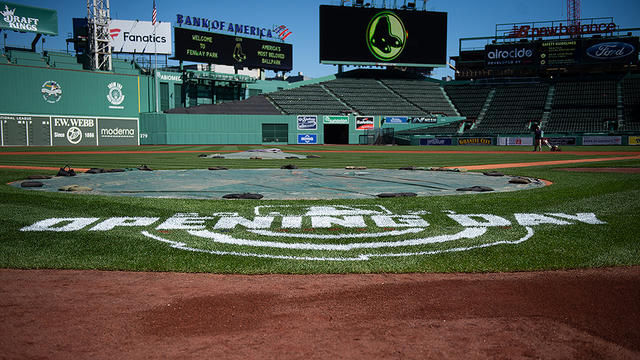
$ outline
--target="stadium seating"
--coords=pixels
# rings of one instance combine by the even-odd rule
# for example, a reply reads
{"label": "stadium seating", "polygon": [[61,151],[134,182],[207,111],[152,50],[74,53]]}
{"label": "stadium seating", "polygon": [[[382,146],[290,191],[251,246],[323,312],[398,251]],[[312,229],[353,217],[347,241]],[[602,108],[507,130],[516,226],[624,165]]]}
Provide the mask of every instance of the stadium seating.
{"label": "stadium seating", "polygon": [[533,122],[540,122],[544,111],[544,106],[547,98],[549,86],[546,84],[532,84],[528,85],[507,85],[496,87],[495,93],[488,109],[483,118],[478,122],[476,127],[471,129],[466,133],[477,135],[514,134],[523,134],[531,132],[530,125]]}
{"label": "stadium seating", "polygon": [[374,79],[354,78],[343,78],[322,83],[333,94],[340,99],[351,108],[362,115],[424,115],[429,112],[419,108],[386,87],[378,80]]}
{"label": "stadium seating", "polygon": [[328,92],[320,85],[310,85],[269,93],[264,96],[271,101],[286,114],[315,114],[338,115],[344,113],[352,112],[353,110],[346,106]]}
{"label": "stadium seating", "polygon": [[64,53],[54,52],[47,52],[48,63],[52,67],[64,69],[82,70],[83,68],[82,64],[78,63],[78,60],[76,56]]}
{"label": "stadium seating", "polygon": [[627,132],[640,132],[640,78],[627,78],[622,81],[622,99],[624,110],[624,124],[620,130]]}
{"label": "stadium seating", "polygon": [[385,79],[380,81],[401,97],[408,100],[412,104],[427,113],[438,114],[443,114],[449,116],[459,116],[459,114],[448,100],[446,95],[439,83],[422,80],[407,80]]}
{"label": "stadium seating", "polygon": [[561,82],[557,83],[553,104],[553,108],[567,108],[598,107],[615,107],[617,103],[616,92],[616,82],[612,80],[606,80],[604,81],[581,81]]}
{"label": "stadium seating", "polygon": [[176,108],[165,111],[166,113],[187,114],[219,114],[242,115],[282,115],[281,111],[278,110],[265,95],[257,95],[241,101],[226,102],[218,104],[211,104],[185,108]]}
{"label": "stadium seating", "polygon": [[29,51],[13,50],[7,50],[7,57],[9,58],[10,62],[19,65],[31,66],[42,67],[47,67],[47,64],[40,53],[33,52]]}
{"label": "stadium seating", "polygon": [[617,116],[615,108],[581,108],[579,109],[554,109],[548,122],[544,128],[545,132],[550,133],[581,133],[579,132],[592,133],[607,132],[608,130],[606,119],[613,119]]}
{"label": "stadium seating", "polygon": [[115,73],[124,74],[138,75],[140,74],[139,70],[135,66],[135,64],[131,61],[126,60],[122,59],[112,58],[112,68]]}
{"label": "stadium seating", "polygon": [[447,94],[461,115],[471,119],[477,119],[479,116],[483,106],[491,90],[492,87],[469,84],[462,84],[460,85],[445,85],[444,90],[445,88]]}
{"label": "stadium seating", "polygon": [[547,133],[594,133],[609,132],[607,121],[617,121],[617,93],[615,80],[593,80],[589,81],[570,81],[558,82],[555,87],[555,91],[550,118],[543,128]]}
{"label": "stadium seating", "polygon": [[436,126],[425,127],[415,128],[399,132],[398,135],[438,135],[453,136],[458,135],[460,129],[464,121],[455,121],[444,125]]}

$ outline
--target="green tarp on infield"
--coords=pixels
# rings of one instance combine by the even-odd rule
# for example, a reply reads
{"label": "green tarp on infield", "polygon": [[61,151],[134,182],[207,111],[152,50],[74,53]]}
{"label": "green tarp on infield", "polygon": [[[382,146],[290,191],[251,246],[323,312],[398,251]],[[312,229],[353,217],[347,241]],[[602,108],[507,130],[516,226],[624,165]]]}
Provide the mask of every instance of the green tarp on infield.
{"label": "green tarp on infield", "polygon": [[[75,185],[92,188],[87,194],[168,198],[219,199],[224,195],[234,193],[261,193],[265,199],[351,199],[374,198],[383,193],[414,193],[418,196],[465,194],[473,193],[468,191],[457,191],[456,189],[477,186],[489,187],[497,191],[512,191],[536,188],[544,186],[544,182],[534,179],[528,184],[509,184],[510,176],[486,176],[480,173],[443,171],[372,169],[362,170],[332,169],[251,169],[205,170],[183,170],[133,171],[93,174],[82,173],[72,177],[57,177],[41,180],[44,186],[23,188],[30,191],[58,191],[62,186]],[[21,181],[11,184],[20,188]]]}

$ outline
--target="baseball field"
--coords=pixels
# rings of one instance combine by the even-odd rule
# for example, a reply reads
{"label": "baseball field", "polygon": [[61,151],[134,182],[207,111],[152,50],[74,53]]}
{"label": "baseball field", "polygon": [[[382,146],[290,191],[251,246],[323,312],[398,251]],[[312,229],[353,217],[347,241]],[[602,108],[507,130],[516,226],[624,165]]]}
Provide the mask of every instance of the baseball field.
{"label": "baseball field", "polygon": [[[637,358],[640,354],[640,236],[640,150],[633,147],[563,147],[561,152],[532,152],[529,147],[462,147],[282,146],[284,152],[318,157],[303,159],[232,159],[199,157],[203,154],[225,154],[256,148],[251,146],[148,146],[101,148],[0,148],[0,304],[6,324],[0,332],[0,349],[10,358],[126,357],[137,358],[224,356],[228,358],[371,357],[416,358],[549,358]],[[18,186],[31,175],[55,175],[65,164],[79,172],[92,168],[136,170],[142,164],[153,170],[205,169],[220,166],[232,169],[278,169],[287,164],[303,169],[343,169],[348,166],[370,169],[427,168],[455,168],[473,172],[499,172],[505,176],[542,180],[547,186],[508,192],[461,192],[457,195],[323,200],[244,200],[169,198],[158,192],[157,197],[107,196],[86,192],[44,191]],[[254,182],[275,187],[270,178],[255,178]]]}

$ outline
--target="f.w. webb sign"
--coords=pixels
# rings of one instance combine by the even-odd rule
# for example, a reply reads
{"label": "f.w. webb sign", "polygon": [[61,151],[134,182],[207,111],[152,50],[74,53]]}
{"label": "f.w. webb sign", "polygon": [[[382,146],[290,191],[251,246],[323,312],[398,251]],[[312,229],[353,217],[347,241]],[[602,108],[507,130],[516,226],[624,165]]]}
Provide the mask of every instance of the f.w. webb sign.
{"label": "f.w. webb sign", "polygon": [[[465,251],[493,246],[519,244],[533,237],[538,225],[563,227],[580,224],[599,225],[606,224],[593,213],[516,213],[508,216],[489,214],[462,214],[451,211],[432,212],[424,210],[396,214],[379,205],[328,206],[264,205],[255,207],[253,216],[245,216],[232,212],[206,214],[190,213],[179,213],[167,218],[126,216],[106,218],[91,217],[51,218],[38,221],[20,230],[27,232],[106,232],[128,228],[132,231],[139,231],[144,237],[167,244],[176,249],[212,254],[296,260],[331,261],[363,261],[378,257],[401,257]],[[438,226],[430,225],[437,222]]]}

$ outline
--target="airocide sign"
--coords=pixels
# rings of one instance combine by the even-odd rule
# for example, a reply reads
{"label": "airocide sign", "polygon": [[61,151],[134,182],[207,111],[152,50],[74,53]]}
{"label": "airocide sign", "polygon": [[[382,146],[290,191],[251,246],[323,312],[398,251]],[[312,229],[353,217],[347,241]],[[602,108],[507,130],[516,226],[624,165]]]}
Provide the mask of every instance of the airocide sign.
{"label": "airocide sign", "polygon": [[490,45],[487,45],[485,49],[485,61],[487,66],[502,66],[525,65],[537,65],[538,51],[535,45],[526,43],[524,44]]}

